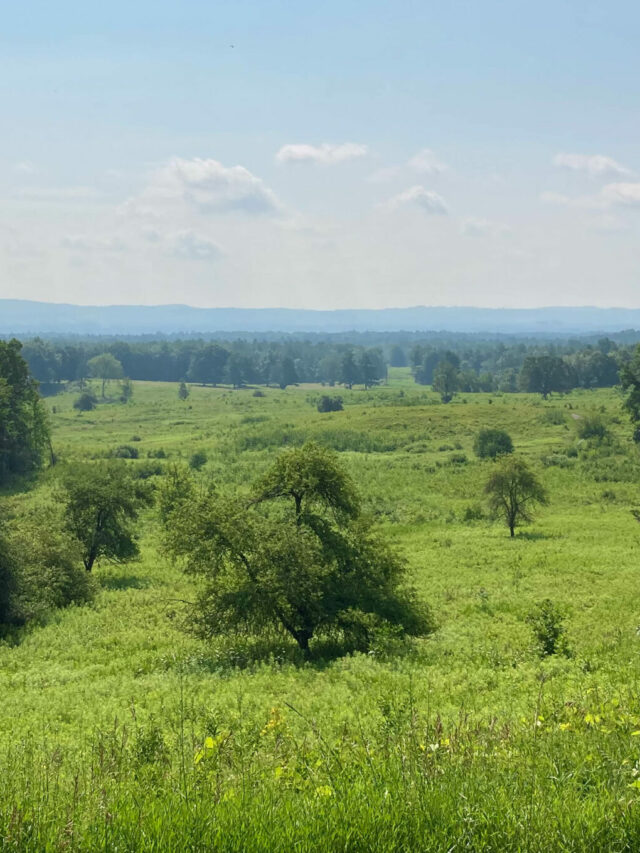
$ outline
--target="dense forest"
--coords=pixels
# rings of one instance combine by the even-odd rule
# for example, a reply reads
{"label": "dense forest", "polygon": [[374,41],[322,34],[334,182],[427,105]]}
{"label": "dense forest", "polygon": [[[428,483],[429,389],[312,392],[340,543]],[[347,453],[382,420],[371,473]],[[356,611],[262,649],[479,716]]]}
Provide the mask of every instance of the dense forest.
{"label": "dense forest", "polygon": [[598,339],[542,340],[527,338],[487,338],[471,335],[435,335],[423,340],[410,333],[369,335],[353,335],[351,339],[343,335],[251,340],[161,339],[121,339],[99,338],[45,340],[38,338],[24,341],[23,354],[32,376],[40,382],[44,393],[53,393],[61,382],[80,381],[93,375],[90,362],[107,353],[117,361],[123,375],[133,380],[186,381],[200,384],[265,385],[284,387],[300,383],[317,382],[329,385],[371,386],[385,379],[388,366],[399,367],[410,366],[416,383],[444,385],[446,393],[485,391],[513,392],[523,390],[547,394],[578,388],[611,387],[619,382],[619,368],[630,360],[635,336],[626,333]]}

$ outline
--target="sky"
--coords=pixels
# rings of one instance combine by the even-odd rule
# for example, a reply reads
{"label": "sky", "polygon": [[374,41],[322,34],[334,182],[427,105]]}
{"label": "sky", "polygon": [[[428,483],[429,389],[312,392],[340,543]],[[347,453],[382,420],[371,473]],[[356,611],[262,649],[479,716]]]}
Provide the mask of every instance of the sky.
{"label": "sky", "polygon": [[0,41],[0,297],[91,304],[187,304],[206,307],[373,308],[433,305],[532,307],[551,305],[640,306],[640,3],[575,0],[440,0],[325,0],[321,3],[232,0],[109,0],[24,2],[4,4]]}

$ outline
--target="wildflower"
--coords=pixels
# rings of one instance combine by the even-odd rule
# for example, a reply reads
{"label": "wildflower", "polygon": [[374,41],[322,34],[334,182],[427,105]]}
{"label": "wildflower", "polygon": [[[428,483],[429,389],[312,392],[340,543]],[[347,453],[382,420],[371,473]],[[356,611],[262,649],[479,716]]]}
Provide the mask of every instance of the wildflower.
{"label": "wildflower", "polygon": [[333,791],[331,787],[327,785],[316,786],[315,792],[317,797],[323,798],[327,798],[333,796]]}

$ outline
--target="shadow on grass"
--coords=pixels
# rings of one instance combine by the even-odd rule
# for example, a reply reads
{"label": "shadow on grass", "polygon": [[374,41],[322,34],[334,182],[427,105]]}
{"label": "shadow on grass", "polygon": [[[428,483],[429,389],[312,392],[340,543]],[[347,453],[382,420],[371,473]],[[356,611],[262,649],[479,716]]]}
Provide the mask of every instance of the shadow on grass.
{"label": "shadow on grass", "polygon": [[538,531],[519,531],[516,535],[515,539],[521,539],[529,541],[542,541],[561,538],[561,535],[556,533],[546,533]]}
{"label": "shadow on grass", "polygon": [[149,587],[151,583],[150,579],[133,575],[113,575],[106,574],[99,576],[98,581],[102,589],[113,590],[142,589]]}
{"label": "shadow on grass", "polygon": [[[218,675],[231,674],[235,671],[256,670],[264,666],[277,668],[288,667],[310,668],[321,671],[329,667],[337,660],[359,652],[353,645],[336,638],[320,637],[312,641],[309,655],[305,656],[294,642],[280,636],[240,636],[215,639],[210,647],[182,659],[167,661],[167,668],[178,669],[186,673],[207,672]],[[410,656],[416,653],[415,645],[409,641],[395,643],[393,647],[384,650],[373,650],[366,653],[380,660]]]}

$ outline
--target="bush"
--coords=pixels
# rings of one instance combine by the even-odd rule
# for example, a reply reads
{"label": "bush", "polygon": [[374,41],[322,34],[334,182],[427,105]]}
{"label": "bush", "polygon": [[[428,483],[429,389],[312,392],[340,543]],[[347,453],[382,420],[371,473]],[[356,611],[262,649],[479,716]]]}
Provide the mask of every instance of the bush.
{"label": "bush", "polygon": [[167,458],[167,455],[163,448],[158,448],[158,449],[147,451],[147,457],[151,459],[163,459]]}
{"label": "bush", "polygon": [[90,600],[95,592],[92,580],[82,566],[81,546],[64,528],[64,523],[59,507],[41,504],[13,523],[10,542],[14,562],[15,584],[10,617],[13,623],[22,624],[45,617],[52,610],[74,604],[81,604]]}
{"label": "bush", "polygon": [[190,458],[189,463],[190,468],[194,470],[199,470],[207,463],[208,459],[207,454],[203,451],[195,451]]}
{"label": "bush", "polygon": [[453,453],[449,458],[449,464],[454,465],[462,465],[467,464],[468,460],[467,456],[463,453]]}
{"label": "bush", "polygon": [[599,443],[608,438],[610,434],[605,424],[602,420],[599,415],[595,415],[582,418],[577,423],[577,433],[579,438],[584,439],[592,439]]}
{"label": "bush", "polygon": [[80,411],[90,411],[96,408],[97,404],[97,399],[92,392],[87,391],[80,395],[73,403],[73,408]]}
{"label": "bush", "polygon": [[481,430],[476,437],[474,444],[474,451],[479,458],[489,458],[494,459],[502,455],[512,454],[513,450],[513,443],[511,438],[508,433],[502,430],[490,428]]}
{"label": "bush", "polygon": [[537,643],[539,653],[541,657],[549,656],[558,653],[568,654],[568,648],[566,640],[564,621],[565,617],[563,610],[547,598],[531,610],[526,619],[531,626]]}
{"label": "bush", "polygon": [[322,395],[317,402],[317,411],[323,413],[343,410],[343,401],[342,397],[338,396],[333,397],[328,395]]}
{"label": "bush", "polygon": [[256,389],[253,393],[252,396],[258,398],[263,398],[266,396],[264,392],[260,389]]}
{"label": "bush", "polygon": [[139,457],[139,453],[138,449],[133,447],[129,445],[121,445],[114,450],[112,454],[115,458],[130,459],[136,459]]}
{"label": "bush", "polygon": [[164,474],[164,470],[163,465],[159,462],[144,461],[136,466],[132,466],[132,474],[135,478],[145,480],[155,476],[160,476]]}

